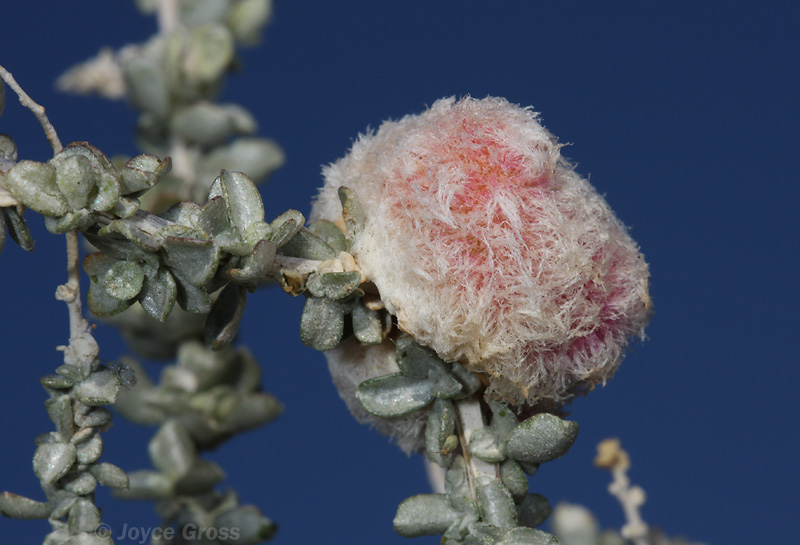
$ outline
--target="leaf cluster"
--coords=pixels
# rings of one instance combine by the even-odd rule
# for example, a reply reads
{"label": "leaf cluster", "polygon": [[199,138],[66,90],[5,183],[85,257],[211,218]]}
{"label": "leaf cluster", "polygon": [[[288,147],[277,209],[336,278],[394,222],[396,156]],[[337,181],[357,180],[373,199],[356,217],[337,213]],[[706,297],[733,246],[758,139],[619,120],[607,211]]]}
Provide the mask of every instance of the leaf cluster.
{"label": "leaf cluster", "polygon": [[85,366],[66,364],[58,368],[55,373],[42,377],[41,382],[51,397],[45,403],[48,414],[56,429],[36,437],[37,448],[33,457],[33,469],[43,488],[48,501],[41,502],[4,491],[0,496],[0,513],[13,518],[34,519],[48,519],[53,529],[44,542],[53,545],[77,542],[98,545],[107,545],[111,540],[94,532],[101,522],[99,509],[94,505],[93,496],[97,485],[101,484],[116,490],[125,490],[129,483],[128,475],[116,465],[99,461],[103,448],[101,433],[111,426],[112,413],[103,405],[113,405],[124,383],[114,369],[104,366],[95,358],[91,365]]}
{"label": "leaf cluster", "polygon": [[[299,232],[305,218],[294,210],[282,215],[270,224],[265,222],[262,199],[253,182],[243,173],[223,171],[211,187],[208,202],[203,206],[183,201],[158,215],[141,210],[139,197],[169,172],[170,162],[151,155],[141,155],[129,160],[119,171],[104,154],[87,143],[72,143],[47,163],[20,160],[4,176],[10,193],[24,205],[44,215],[47,228],[57,234],[78,228],[99,251],[86,257],[84,267],[91,280],[88,296],[89,309],[97,316],[108,317],[120,313],[137,301],[151,317],[164,322],[176,302],[187,312],[208,314],[205,331],[207,341],[217,348],[227,345],[235,335],[246,303],[246,293],[271,274],[276,252]],[[303,242],[294,241],[287,250],[291,253],[303,253]],[[6,212],[6,217],[15,218],[14,212]],[[211,294],[219,290],[220,294],[214,299]]]}
{"label": "leaf cluster", "polygon": [[[358,386],[356,397],[366,411],[375,416],[392,419],[405,416],[424,409],[428,415],[425,433],[425,454],[430,460],[446,469],[446,493],[412,496],[400,505],[394,523],[395,530],[406,537],[443,534],[443,544],[556,544],[554,536],[533,528],[549,517],[551,509],[546,499],[539,494],[529,493],[527,475],[535,474],[540,464],[556,459],[567,452],[577,437],[578,425],[548,413],[539,413],[521,421],[513,410],[503,403],[490,399],[479,399],[488,413],[488,424],[472,431],[466,445],[459,415],[459,404],[480,395],[484,385],[481,380],[458,363],[445,363],[432,350],[419,344],[409,335],[395,339],[398,372],[366,380]],[[469,468],[470,457],[497,466],[498,479],[485,475],[474,475]]]}
{"label": "leaf cluster", "polygon": [[[192,172],[188,181],[183,175],[167,180],[166,192],[158,195],[159,203],[168,202],[171,194],[181,200],[188,198],[198,202],[205,197],[209,186],[202,180],[212,180],[221,169],[244,171],[256,182],[263,180],[285,161],[279,145],[269,139],[252,136],[259,128],[255,118],[240,105],[214,102],[224,84],[224,76],[238,65],[236,46],[256,44],[271,13],[272,0],[195,0],[191,2],[179,2],[178,25],[168,31],[157,34],[143,44],[127,46],[120,51],[116,58],[125,90],[125,96],[133,108],[141,112],[137,124],[137,138],[140,149],[159,156],[171,155],[175,141],[180,141],[185,148]],[[153,13],[158,8],[152,3],[141,2],[140,8],[146,13]]]}
{"label": "leaf cluster", "polygon": [[[472,432],[468,445],[458,445],[456,434],[456,408],[451,400],[439,398],[435,400],[429,416],[426,432],[426,453],[430,460],[446,468],[445,494],[423,494],[406,499],[400,506],[394,521],[395,531],[407,537],[441,534],[445,544],[504,545],[541,545],[558,543],[553,536],[534,528],[546,520],[552,510],[545,496],[530,492],[526,475],[534,475],[542,463],[558,458],[567,452],[577,437],[577,424],[547,413],[539,413],[519,423],[515,414],[504,404],[491,400],[487,401],[492,413],[490,424]],[[484,475],[474,476],[468,472],[466,455],[498,466],[499,479]]]}
{"label": "leaf cluster", "polygon": [[[380,344],[389,332],[376,308],[367,307],[363,299],[365,293],[361,286],[362,276],[356,269],[343,271],[317,272],[311,274],[302,282],[296,282],[296,293],[304,292],[307,297],[301,318],[301,339],[304,344],[318,350],[329,350],[338,345],[345,336],[349,325],[353,335],[362,344]],[[350,190],[344,187],[339,191],[345,218],[345,231],[329,221],[321,220],[315,222],[289,245],[296,256],[323,260],[332,259],[349,250],[355,232],[360,227],[359,218],[363,218],[360,205]]]}

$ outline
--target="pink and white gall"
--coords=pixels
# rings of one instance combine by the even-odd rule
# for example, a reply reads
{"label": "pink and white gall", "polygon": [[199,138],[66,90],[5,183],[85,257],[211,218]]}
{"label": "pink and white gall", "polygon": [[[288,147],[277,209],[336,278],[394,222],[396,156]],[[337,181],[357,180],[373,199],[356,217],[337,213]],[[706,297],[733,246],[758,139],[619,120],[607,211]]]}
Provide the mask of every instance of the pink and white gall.
{"label": "pink and white gall", "polygon": [[397,317],[399,327],[436,352],[446,361],[459,361],[472,371],[484,374],[489,384],[488,394],[519,405],[543,402],[559,404],[609,378],[617,368],[630,338],[643,336],[650,313],[648,268],[639,249],[603,198],[561,155],[559,143],[540,123],[536,113],[498,98],[449,100],[441,99],[422,114],[383,123],[377,132],[362,135],[345,157],[324,169],[325,183],[312,209],[312,219],[340,220],[342,212],[337,192],[340,185],[353,189],[366,214],[365,227],[355,235],[351,252],[365,277],[376,285],[387,310]]}

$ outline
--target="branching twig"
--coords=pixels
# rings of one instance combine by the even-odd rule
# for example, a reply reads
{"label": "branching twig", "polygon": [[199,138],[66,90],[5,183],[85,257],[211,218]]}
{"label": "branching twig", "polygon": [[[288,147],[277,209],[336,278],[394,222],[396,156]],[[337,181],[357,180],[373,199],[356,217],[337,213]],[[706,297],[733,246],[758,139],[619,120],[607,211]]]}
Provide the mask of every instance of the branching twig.
{"label": "branching twig", "polygon": [[16,81],[12,74],[0,65],[0,77],[17,95],[21,104],[33,112],[37,119],[40,123],[51,146],[55,154],[59,153],[63,148],[55,129],[46,115],[44,107],[32,100]]}
{"label": "branching twig", "polygon": [[[82,314],[80,291],[80,270],[77,231],[72,231],[67,234],[67,259],[68,279],[66,284],[59,286],[56,293],[56,298],[67,303],[70,317],[70,342],[69,347],[65,348],[65,363],[81,366],[90,365],[99,352],[97,344],[90,332],[90,328]],[[21,104],[33,112],[40,123],[55,154],[59,153],[63,147],[54,127],[46,115],[44,107],[35,102],[21,87],[10,72],[0,65],[0,77],[17,95]]]}
{"label": "branching twig", "polygon": [[631,486],[627,473],[630,466],[630,459],[626,451],[621,448],[619,439],[607,439],[598,444],[598,454],[594,462],[596,466],[612,471],[613,480],[609,487],[609,492],[617,498],[621,505],[626,517],[626,523],[621,530],[621,535],[626,539],[632,540],[637,545],[651,545],[648,536],[648,526],[642,519],[639,509],[644,503],[646,499],[644,490],[638,486]]}
{"label": "branching twig", "polygon": [[91,333],[91,328],[83,316],[80,292],[80,272],[78,235],[76,231],[66,232],[67,250],[67,262],[68,278],[66,283],[59,286],[56,292],[56,298],[65,302],[68,306],[70,326],[70,343],[67,354],[68,360],[64,362],[76,365],[89,365],[97,355],[99,351],[98,347]]}

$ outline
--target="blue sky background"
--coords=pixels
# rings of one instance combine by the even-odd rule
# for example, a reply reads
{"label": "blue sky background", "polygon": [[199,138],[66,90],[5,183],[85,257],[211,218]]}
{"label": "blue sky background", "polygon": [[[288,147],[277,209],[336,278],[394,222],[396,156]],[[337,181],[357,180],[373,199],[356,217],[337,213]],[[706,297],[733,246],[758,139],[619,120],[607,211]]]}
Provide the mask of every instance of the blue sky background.
{"label": "blue sky background", "polygon": [[[404,2],[276,0],[275,17],[260,48],[243,52],[244,71],[230,78],[222,98],[248,106],[262,125],[259,133],[279,140],[289,160],[262,190],[269,219],[292,207],[306,213],[320,178],[320,166],[341,157],[359,132],[384,120],[420,111],[443,95],[502,96],[540,111],[545,125],[569,146],[563,151],[606,197],[641,246],[651,266],[655,313],[646,343],[635,346],[612,381],[570,407],[582,430],[569,455],[543,467],[531,481],[531,491],[591,507],[605,528],[622,525],[621,509],[605,491],[609,476],[591,466],[596,442],[608,436],[620,437],[633,459],[632,479],[648,491],[643,517],[652,524],[712,545],[795,542],[798,495],[798,296],[798,125],[800,10],[795,2],[493,2],[408,0]],[[273,289],[251,296],[241,337],[264,365],[263,387],[281,398],[287,410],[274,424],[231,441],[210,455],[228,470],[228,484],[281,525],[275,544],[328,543],[407,543],[390,529],[396,507],[403,498],[428,490],[420,457],[410,458],[350,417],[329,381],[323,356],[299,343],[298,325],[302,302]],[[49,114],[63,141],[87,140],[109,153],[136,153],[132,139],[135,116],[123,104],[58,95],[51,83],[65,68],[96,53],[100,47],[144,40],[156,27],[126,1],[3,2],[0,60]],[[65,277],[62,239],[48,234],[35,214],[29,214],[38,248],[28,255],[9,242],[0,260],[0,313],[2,444],[0,489],[42,499],[31,465],[35,435],[52,429],[42,404],[46,397],[37,380],[61,363],[53,348],[67,340],[67,310],[51,296]],[[147,467],[146,443],[152,432],[119,420],[105,436],[104,459],[129,470]],[[50,151],[33,117],[9,97],[0,130],[16,138],[22,158],[46,160]],[[116,502],[103,490],[98,497],[108,524],[152,527],[158,522],[150,506]],[[40,544],[47,523],[1,519],[0,542]],[[114,331],[100,326],[101,356],[110,361],[126,352]],[[439,543],[433,536],[416,540],[421,544]]]}

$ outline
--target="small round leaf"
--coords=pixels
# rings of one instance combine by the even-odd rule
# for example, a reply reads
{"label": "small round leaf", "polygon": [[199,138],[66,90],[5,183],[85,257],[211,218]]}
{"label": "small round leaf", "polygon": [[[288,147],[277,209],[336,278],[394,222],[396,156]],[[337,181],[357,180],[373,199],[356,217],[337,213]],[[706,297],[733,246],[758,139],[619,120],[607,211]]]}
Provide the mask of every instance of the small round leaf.
{"label": "small round leaf", "polygon": [[103,281],[105,290],[108,295],[119,300],[129,300],[136,296],[142,288],[144,277],[144,271],[142,266],[138,262],[124,261],[119,261],[113,265],[105,276]]}
{"label": "small round leaf", "polygon": [[56,170],[52,165],[26,160],[17,163],[5,174],[5,183],[11,193],[24,204],[42,215],[51,216],[60,216],[66,213],[69,209],[66,198],[61,194],[57,184]]}
{"label": "small round leaf", "polygon": [[566,453],[572,445],[577,437],[578,423],[563,420],[556,416],[548,413],[540,413],[529,418],[517,425],[509,434],[504,446],[506,454],[509,458],[529,463],[543,463],[559,457]]}
{"label": "small round leaf", "polygon": [[410,497],[401,503],[393,522],[394,530],[399,534],[405,537],[417,537],[425,535],[435,535],[444,533],[450,525],[460,517],[461,513],[453,509],[448,502],[445,494],[424,494]]}
{"label": "small round leaf", "polygon": [[73,444],[66,443],[47,443],[38,447],[33,458],[33,469],[36,476],[45,484],[50,484],[56,481],[65,475],[76,461],[76,450]]}

